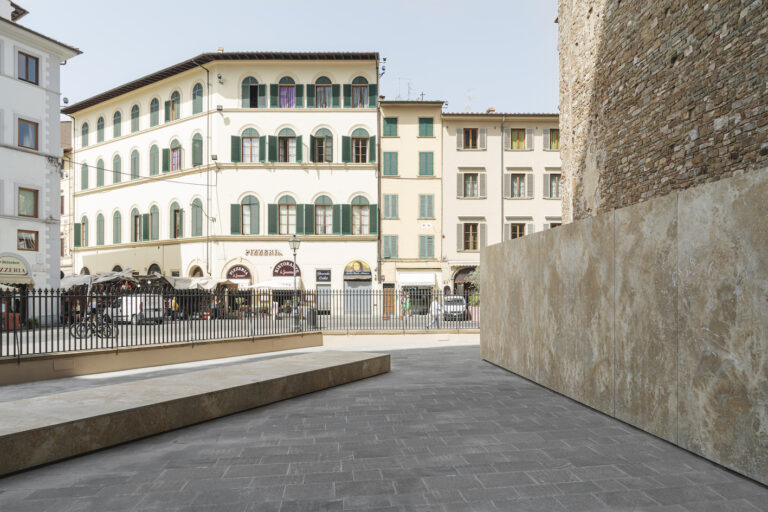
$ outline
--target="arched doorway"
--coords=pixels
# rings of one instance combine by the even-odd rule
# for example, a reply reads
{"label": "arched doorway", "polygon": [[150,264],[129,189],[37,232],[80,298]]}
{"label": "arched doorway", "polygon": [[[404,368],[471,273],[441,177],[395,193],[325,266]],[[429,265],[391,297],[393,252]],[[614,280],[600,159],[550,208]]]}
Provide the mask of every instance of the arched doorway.
{"label": "arched doorway", "polygon": [[157,273],[162,274],[162,272],[158,264],[152,264],[148,269],[147,273],[148,275],[152,275],[153,273]]}
{"label": "arched doorway", "polygon": [[196,266],[191,269],[190,273],[190,277],[204,277],[204,275],[203,270],[198,266]]}
{"label": "arched doorway", "polygon": [[454,294],[459,295],[463,295],[469,302],[469,297],[476,291],[475,286],[472,281],[472,275],[476,268],[477,267],[466,267],[457,271],[454,277]]}
{"label": "arched doorway", "polygon": [[122,272],[123,269],[122,268],[120,265],[115,265],[112,269],[113,272]]}
{"label": "arched doorway", "polygon": [[83,267],[80,272],[80,275],[90,275],[90,271],[87,267]]}

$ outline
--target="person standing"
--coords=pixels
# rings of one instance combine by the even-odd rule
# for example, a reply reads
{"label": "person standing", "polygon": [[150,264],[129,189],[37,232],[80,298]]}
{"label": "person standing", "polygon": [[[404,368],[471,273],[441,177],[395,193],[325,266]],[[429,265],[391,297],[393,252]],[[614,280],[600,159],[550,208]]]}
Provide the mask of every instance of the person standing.
{"label": "person standing", "polygon": [[429,313],[431,317],[431,320],[427,327],[429,330],[434,324],[434,327],[439,329],[439,317],[442,312],[442,308],[436,297],[434,297],[430,305],[429,309]]}

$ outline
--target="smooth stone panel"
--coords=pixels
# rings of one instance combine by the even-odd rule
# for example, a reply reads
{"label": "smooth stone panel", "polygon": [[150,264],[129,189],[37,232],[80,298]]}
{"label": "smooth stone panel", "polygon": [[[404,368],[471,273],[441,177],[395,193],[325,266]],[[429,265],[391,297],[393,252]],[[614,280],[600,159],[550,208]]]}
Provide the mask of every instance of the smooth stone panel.
{"label": "smooth stone panel", "polygon": [[681,446],[768,484],[768,169],[687,190],[679,195],[679,361],[680,385],[679,442]]}
{"label": "smooth stone panel", "polygon": [[672,195],[657,200],[645,202],[615,211],[615,252],[616,278],[615,301],[615,417],[672,442],[676,442],[677,384],[677,292],[676,277],[677,255],[677,196]]}

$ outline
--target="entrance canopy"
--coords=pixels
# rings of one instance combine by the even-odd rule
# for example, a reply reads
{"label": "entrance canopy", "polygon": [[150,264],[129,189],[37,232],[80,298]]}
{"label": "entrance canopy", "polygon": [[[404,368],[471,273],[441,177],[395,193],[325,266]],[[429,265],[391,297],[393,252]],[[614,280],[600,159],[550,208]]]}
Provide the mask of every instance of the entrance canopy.
{"label": "entrance canopy", "polygon": [[405,272],[397,274],[397,281],[400,287],[415,286],[427,286],[431,287],[436,285],[436,277],[434,272]]}
{"label": "entrance canopy", "polygon": [[[253,284],[254,285],[247,286],[248,289],[263,289],[286,290],[293,290],[293,277],[274,277],[273,279]],[[296,285],[297,289],[303,289],[303,283],[301,277],[296,277]]]}

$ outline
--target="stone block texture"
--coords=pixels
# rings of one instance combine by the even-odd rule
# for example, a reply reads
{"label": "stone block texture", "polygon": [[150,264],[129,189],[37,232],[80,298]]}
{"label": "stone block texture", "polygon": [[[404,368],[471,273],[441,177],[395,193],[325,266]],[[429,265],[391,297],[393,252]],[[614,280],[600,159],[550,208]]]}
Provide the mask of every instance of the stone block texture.
{"label": "stone block texture", "polygon": [[481,352],[484,359],[754,479],[768,485],[768,231],[768,167],[648,201],[490,247],[481,253],[481,286],[485,297],[481,330]]}
{"label": "stone block texture", "polygon": [[649,1],[559,0],[559,21],[561,158],[564,177],[563,217],[566,223],[712,181],[765,167],[768,157],[768,89],[765,85],[768,66],[768,7],[765,0],[659,0]]}

